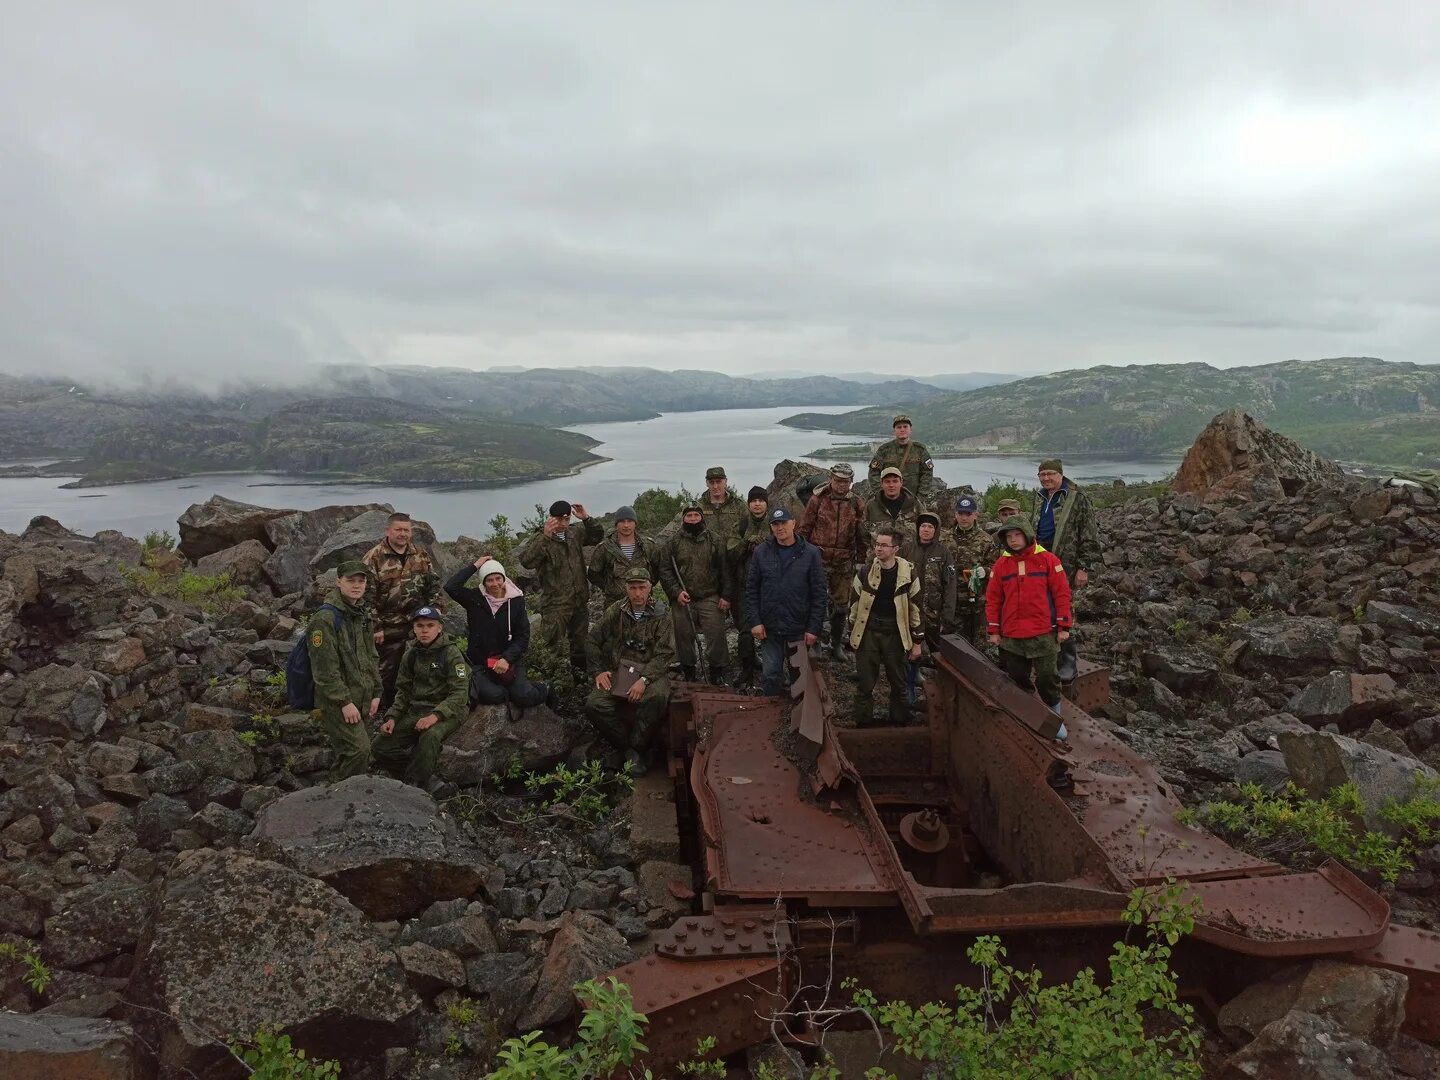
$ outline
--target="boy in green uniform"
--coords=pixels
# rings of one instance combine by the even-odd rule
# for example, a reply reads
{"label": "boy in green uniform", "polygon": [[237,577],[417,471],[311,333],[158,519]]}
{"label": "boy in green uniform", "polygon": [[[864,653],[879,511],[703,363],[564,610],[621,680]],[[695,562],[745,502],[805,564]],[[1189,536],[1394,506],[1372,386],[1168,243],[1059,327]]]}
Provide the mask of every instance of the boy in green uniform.
{"label": "boy in green uniform", "polygon": [[411,623],[414,640],[409,644],[398,668],[395,699],[373,745],[373,755],[378,766],[418,788],[428,786],[444,742],[468,716],[469,666],[458,646],[449,640],[437,609],[427,606],[413,612]]}
{"label": "boy in green uniform", "polygon": [[324,605],[310,617],[305,634],[315,689],[315,712],[336,756],[331,778],[336,781],[366,772],[370,762],[371,746],[361,709],[371,719],[379,712],[381,691],[381,677],[370,617],[364,604],[369,575],[364,562],[353,558],[338,565],[336,587],[327,594]]}

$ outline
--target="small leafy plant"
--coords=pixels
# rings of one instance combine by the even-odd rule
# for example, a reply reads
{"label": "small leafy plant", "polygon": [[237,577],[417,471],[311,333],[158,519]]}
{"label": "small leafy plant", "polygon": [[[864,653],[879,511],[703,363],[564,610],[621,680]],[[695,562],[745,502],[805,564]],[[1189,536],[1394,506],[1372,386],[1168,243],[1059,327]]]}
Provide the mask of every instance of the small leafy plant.
{"label": "small leafy plant", "polygon": [[290,1037],[274,1025],[263,1025],[249,1039],[232,1037],[226,1041],[230,1050],[249,1069],[251,1080],[334,1080],[341,1075],[340,1064],[334,1060],[314,1061],[308,1059],[305,1050],[293,1048]]}
{"label": "small leafy plant", "polygon": [[20,946],[13,942],[0,942],[0,961],[19,962],[23,969],[20,979],[37,997],[42,996],[53,979],[53,974],[33,946],[22,950]]}

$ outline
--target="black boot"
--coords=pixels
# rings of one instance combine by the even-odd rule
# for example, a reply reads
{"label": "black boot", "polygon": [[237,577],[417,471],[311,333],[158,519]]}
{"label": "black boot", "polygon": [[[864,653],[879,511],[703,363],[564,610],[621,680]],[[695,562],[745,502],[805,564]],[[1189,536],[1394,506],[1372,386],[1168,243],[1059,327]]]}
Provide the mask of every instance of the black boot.
{"label": "black boot", "polygon": [[1078,657],[1075,640],[1072,632],[1071,636],[1059,645],[1059,655],[1057,659],[1057,668],[1060,680],[1066,683],[1073,681],[1078,673]]}
{"label": "black boot", "polygon": [[838,661],[845,662],[851,658],[845,639],[846,617],[842,615],[832,617],[830,622],[831,638],[830,651],[833,658]]}
{"label": "black boot", "polygon": [[735,689],[742,690],[749,688],[754,684],[756,672],[755,664],[751,662],[742,662],[733,684]]}
{"label": "black boot", "polygon": [[681,668],[684,681],[693,682],[697,681],[696,665],[682,665]]}

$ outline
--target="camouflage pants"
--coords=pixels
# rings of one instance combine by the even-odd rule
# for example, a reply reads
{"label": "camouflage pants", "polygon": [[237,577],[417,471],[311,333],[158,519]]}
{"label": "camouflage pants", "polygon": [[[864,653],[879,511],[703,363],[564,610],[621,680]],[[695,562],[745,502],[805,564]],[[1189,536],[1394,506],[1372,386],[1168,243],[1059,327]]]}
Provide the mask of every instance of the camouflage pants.
{"label": "camouflage pants", "polygon": [[956,606],[956,614],[954,632],[962,637],[984,653],[988,644],[985,612],[983,604],[962,601]]}
{"label": "camouflage pants", "polygon": [[431,706],[415,705],[402,717],[396,719],[394,730],[389,734],[379,734],[374,738],[372,752],[376,763],[381,769],[411,785],[424,788],[432,776],[444,742],[468,717],[463,715],[448,721],[439,720],[423,732],[416,732],[415,725],[418,720],[432,711]]}
{"label": "camouflage pants", "polygon": [[824,569],[829,600],[829,610],[832,618],[846,614],[851,604],[853,579],[855,574],[854,566],[848,559],[836,562],[825,562]]}
{"label": "camouflage pants", "polygon": [[672,608],[672,616],[676,654],[680,664],[685,667],[695,667],[698,661],[697,635],[703,634],[706,642],[706,656],[710,680],[715,680],[718,673],[728,667],[730,662],[725,613],[719,610],[717,596],[702,599],[696,598],[688,605],[675,604]]}
{"label": "camouflage pants", "polygon": [[1061,701],[1061,686],[1057,665],[1059,646],[1056,636],[1052,634],[1034,638],[1002,638],[1000,648],[1001,665],[1014,683],[1027,692],[1038,690],[1041,700],[1050,707]]}
{"label": "camouflage pants", "polygon": [[320,706],[316,711],[320,725],[335,755],[335,759],[330,776],[332,783],[366,773],[370,767],[372,750],[368,726],[369,720],[365,715],[369,702],[360,704],[362,718],[359,723],[349,724],[345,722],[338,707],[327,705]]}
{"label": "camouflage pants", "polygon": [[594,688],[587,697],[584,707],[586,719],[596,731],[617,749],[643,751],[649,747],[668,706],[670,687],[667,679],[661,678],[647,686],[639,702],[632,703],[618,697],[610,691]]}
{"label": "camouflage pants", "polygon": [[577,671],[584,671],[586,667],[586,641],[589,631],[589,612],[586,600],[557,599],[548,603],[542,602],[540,609],[541,621],[539,636],[541,640],[549,643],[559,655],[569,657],[571,666]]}

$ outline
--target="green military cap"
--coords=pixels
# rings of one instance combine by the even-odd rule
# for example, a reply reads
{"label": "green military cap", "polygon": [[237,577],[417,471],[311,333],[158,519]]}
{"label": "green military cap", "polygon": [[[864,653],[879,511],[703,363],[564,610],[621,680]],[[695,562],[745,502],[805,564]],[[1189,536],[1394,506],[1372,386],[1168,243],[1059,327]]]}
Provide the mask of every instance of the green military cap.
{"label": "green military cap", "polygon": [[337,564],[337,577],[345,577],[362,575],[369,576],[369,569],[360,559],[349,559]]}
{"label": "green military cap", "polygon": [[645,568],[637,566],[632,566],[627,571],[625,575],[626,584],[638,582],[651,583],[650,575]]}
{"label": "green military cap", "polygon": [[880,480],[890,476],[903,477],[903,473],[898,467],[892,466],[888,466],[880,472]]}
{"label": "green military cap", "polygon": [[727,479],[726,471],[723,466],[712,466],[706,470],[705,477],[706,480],[719,479]]}
{"label": "green military cap", "polygon": [[1038,472],[1053,471],[1063,473],[1063,463],[1059,457],[1046,459],[1041,461],[1038,467]]}
{"label": "green military cap", "polygon": [[1021,512],[1021,508],[1018,501],[1011,499],[1001,500],[997,507],[997,511],[1009,509],[1017,512]]}
{"label": "green military cap", "polygon": [[900,414],[894,417],[892,421],[892,428],[901,424],[914,424],[908,415]]}

